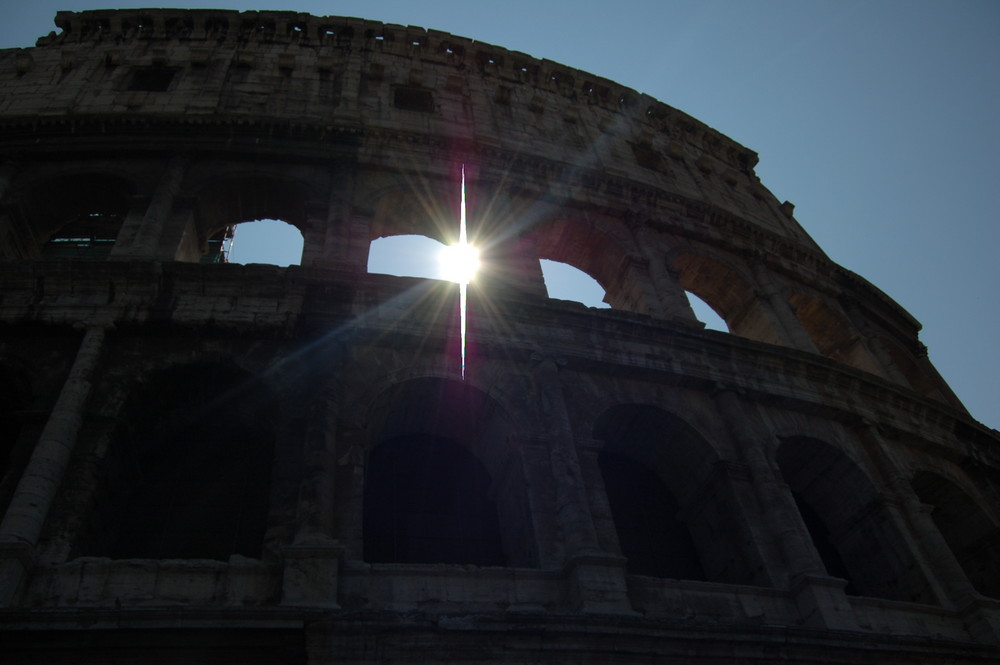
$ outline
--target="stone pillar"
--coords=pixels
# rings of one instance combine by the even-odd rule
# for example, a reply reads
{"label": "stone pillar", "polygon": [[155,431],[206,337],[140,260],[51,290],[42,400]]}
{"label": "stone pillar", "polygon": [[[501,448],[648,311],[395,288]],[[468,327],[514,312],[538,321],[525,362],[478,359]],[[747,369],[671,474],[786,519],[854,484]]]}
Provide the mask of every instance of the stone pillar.
{"label": "stone pillar", "polygon": [[303,475],[299,488],[293,543],[297,544],[312,543],[329,543],[333,541],[334,521],[334,482],[336,446],[336,413],[333,403],[324,397],[314,401],[310,408],[309,423],[304,444]]}
{"label": "stone pillar", "polygon": [[66,473],[83,419],[83,411],[92,389],[92,381],[102,354],[106,333],[106,327],[96,326],[88,329],[85,333],[72,368],[49,417],[11,501],[0,527],[0,607],[9,606],[14,602],[25,575],[33,564],[37,544],[50,509]]}
{"label": "stone pillar", "polygon": [[774,436],[755,420],[734,388],[722,386],[714,395],[716,404],[739,454],[754,480],[753,484],[761,510],[761,518],[767,530],[774,538],[772,547],[776,546],[787,568],[785,572],[789,581],[791,593],[805,624],[834,629],[858,630],[852,608],[844,593],[845,581],[829,577],[812,543],[790,492],[764,454],[764,446],[774,441]]}
{"label": "stone pillar", "polygon": [[617,554],[621,554],[617,536],[617,528],[614,521],[613,514],[604,486],[604,481],[599,462],[599,456],[604,444],[600,441],[594,440],[579,450],[580,465],[585,486],[589,489],[588,495],[591,514],[600,547],[605,551]]}
{"label": "stone pillar", "polygon": [[346,560],[363,561],[363,521],[364,483],[366,456],[363,444],[363,435],[359,427],[342,425],[339,429],[341,433],[337,453],[336,465],[339,482],[336,488],[336,515],[339,526],[339,534]]}
{"label": "stone pillar", "polygon": [[523,293],[544,297],[548,295],[535,241],[530,231],[532,225],[525,220],[538,218],[541,211],[528,208],[521,202],[502,190],[488,189],[484,186],[476,189],[476,200],[491,201],[486,211],[470,210],[470,239],[481,251],[481,267],[475,283],[482,289],[488,291]]}
{"label": "stone pillar", "polygon": [[518,233],[490,243],[481,254],[482,266],[476,278],[477,287],[489,293],[511,291],[515,293],[526,293],[546,298],[548,294],[536,249],[530,237]]}
{"label": "stone pillar", "polygon": [[614,281],[608,285],[605,301],[616,309],[635,312],[663,319],[665,313],[658,294],[650,278],[649,263],[645,258],[632,255],[626,255],[617,267]]}
{"label": "stone pillar", "polygon": [[110,255],[110,259],[128,259],[135,243],[142,231],[145,212],[149,205],[149,198],[144,195],[135,195],[129,198],[129,209],[123,222],[114,246]]}
{"label": "stone pillar", "polygon": [[334,608],[338,607],[337,599],[339,564],[343,548],[334,538],[334,508],[335,504],[334,483],[336,443],[336,413],[332,403],[323,397],[312,402],[303,450],[303,476],[299,486],[298,501],[295,519],[295,532],[292,544],[281,548],[284,567],[282,581],[282,605]]}
{"label": "stone pillar", "polygon": [[355,185],[353,173],[333,177],[327,205],[316,204],[307,209],[307,228],[304,232],[304,248],[302,260],[303,267],[314,267],[334,269],[357,273],[366,273],[367,269],[371,239],[371,220],[369,215],[363,212],[367,208],[353,204]]}
{"label": "stone pillar", "polygon": [[984,601],[970,581],[931,516],[931,507],[922,503],[905,476],[895,465],[887,453],[887,446],[875,423],[863,421],[856,430],[865,452],[897,500],[890,508],[899,523],[905,527],[904,533],[911,534],[914,553],[926,569],[928,581],[940,599],[948,601],[962,616],[964,624],[975,639],[1000,645],[1000,613],[995,602]]}
{"label": "stone pillar", "polygon": [[570,556],[585,552],[599,551],[597,538],[590,512],[569,418],[560,383],[556,360],[536,353],[533,357],[536,383],[541,393],[541,402],[547,418],[546,427],[550,443],[549,450],[555,485],[559,518],[565,530],[567,550]]}
{"label": "stone pillar", "polygon": [[753,270],[759,292],[766,302],[774,321],[791,347],[801,350],[815,353],[819,353],[818,349],[815,344],[789,304],[782,290],[777,284],[763,263],[762,257],[757,257],[753,262]]}
{"label": "stone pillar", "polygon": [[903,386],[912,386],[906,376],[899,368],[888,351],[878,339],[873,327],[859,307],[856,301],[852,298],[845,301],[844,309],[849,319],[859,332],[868,353],[872,356],[887,378]]}
{"label": "stone pillar", "polygon": [[[685,492],[677,495],[678,507],[677,517],[684,523],[697,547],[703,569],[713,581],[753,584],[760,586],[780,586],[787,581],[787,569],[782,565],[783,557],[771,541],[772,531],[757,519],[759,501],[755,495],[754,480],[745,464],[726,459],[716,459],[711,466],[711,471]],[[738,569],[728,561],[718,558],[719,553],[713,542],[720,539],[726,541],[734,548],[741,548],[744,568]],[[725,568],[730,576],[728,580],[716,578],[717,572]],[[740,544],[748,540],[752,546],[743,549]]]}
{"label": "stone pillar", "polygon": [[900,369],[888,351],[876,336],[869,334],[864,334],[862,338],[864,346],[868,353],[875,361],[882,370],[885,377],[903,386],[913,387],[905,375]]}
{"label": "stone pillar", "polygon": [[[175,155],[168,163],[156,187],[131,246],[122,248],[121,252],[116,252],[116,258],[150,258],[164,254],[160,250],[161,240],[164,234],[164,229],[172,215],[175,199],[188,170],[190,163],[186,157]],[[172,251],[169,258],[173,258]]]}
{"label": "stone pillar", "polygon": [[194,218],[194,200],[175,197],[172,210],[167,218],[159,226],[160,234],[159,243],[151,258],[162,261],[179,261],[196,262],[200,260],[203,255],[205,238],[202,237]]}
{"label": "stone pillar", "polygon": [[608,554],[600,549],[596,531],[591,515],[583,475],[577,453],[568,411],[565,402],[555,360],[537,353],[533,357],[535,382],[539,390],[543,412],[547,417],[546,430],[555,494],[557,516],[566,540],[566,569],[570,586],[568,594],[576,610],[585,612],[604,613],[631,613],[625,578],[625,559],[619,555]]}
{"label": "stone pillar", "polygon": [[663,245],[653,237],[653,233],[648,226],[642,225],[635,228],[635,237],[640,250],[648,263],[648,269],[664,317],[674,317],[697,322],[697,318],[681,285],[676,274],[672,273],[666,266],[665,259],[655,248]]}

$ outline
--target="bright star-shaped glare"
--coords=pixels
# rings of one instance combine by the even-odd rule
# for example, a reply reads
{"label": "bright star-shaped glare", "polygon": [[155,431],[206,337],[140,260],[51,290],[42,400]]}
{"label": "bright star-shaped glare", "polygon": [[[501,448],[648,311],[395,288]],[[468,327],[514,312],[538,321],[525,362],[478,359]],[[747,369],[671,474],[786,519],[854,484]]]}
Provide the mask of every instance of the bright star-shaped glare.
{"label": "bright star-shaped glare", "polygon": [[480,265],[479,251],[470,244],[461,242],[442,249],[438,257],[440,271],[443,279],[462,285],[467,285],[472,279]]}

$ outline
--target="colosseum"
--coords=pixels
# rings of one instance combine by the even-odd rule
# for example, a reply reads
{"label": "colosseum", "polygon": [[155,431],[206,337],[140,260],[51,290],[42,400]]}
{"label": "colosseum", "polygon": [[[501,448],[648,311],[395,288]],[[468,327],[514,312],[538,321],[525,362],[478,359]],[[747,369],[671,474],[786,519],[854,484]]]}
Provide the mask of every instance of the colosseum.
{"label": "colosseum", "polygon": [[[973,420],[930,363],[911,315],[863,278],[833,263],[755,175],[756,154],[674,107],[589,73],[435,30],[297,13],[160,9],[59,12],[53,31],[32,48],[0,50],[0,647],[4,663],[894,663],[996,663],[1000,657],[1000,435]],[[454,242],[465,165],[469,236],[481,251],[482,268],[468,288],[466,366],[456,283],[367,272],[372,240],[406,234]],[[302,232],[301,265],[227,264],[224,250],[236,224],[279,219]],[[547,297],[540,259],[573,265],[600,282],[611,310]],[[730,333],[708,330],[694,316],[685,293],[697,294],[725,320]]]}

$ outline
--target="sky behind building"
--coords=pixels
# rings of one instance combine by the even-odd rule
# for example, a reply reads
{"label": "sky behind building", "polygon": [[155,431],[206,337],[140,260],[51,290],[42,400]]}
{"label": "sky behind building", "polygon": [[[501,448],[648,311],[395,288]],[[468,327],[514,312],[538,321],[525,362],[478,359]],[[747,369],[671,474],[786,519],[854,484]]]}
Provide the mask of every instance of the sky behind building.
{"label": "sky behind building", "polygon": [[[175,6],[294,10],[319,15],[351,16],[445,31],[550,60],[618,82],[687,113],[760,154],[757,175],[779,199],[794,202],[796,219],[835,262],[863,276],[899,303],[924,325],[921,337],[935,366],[978,420],[1000,428],[1000,312],[995,291],[1000,283],[998,191],[1000,187],[1000,122],[1000,4],[992,0],[873,0],[667,1],[663,0],[458,2],[453,0],[275,1],[180,0]],[[103,8],[101,3],[72,0],[1,0],[0,47],[26,47],[53,28],[55,11]],[[114,1],[103,6],[142,7],[157,3]]]}

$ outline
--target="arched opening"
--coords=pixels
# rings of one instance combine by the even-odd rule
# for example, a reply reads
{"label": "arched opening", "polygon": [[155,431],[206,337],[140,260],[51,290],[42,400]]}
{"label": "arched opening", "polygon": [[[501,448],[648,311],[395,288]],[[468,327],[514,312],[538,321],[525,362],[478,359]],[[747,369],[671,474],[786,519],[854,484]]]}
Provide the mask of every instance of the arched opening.
{"label": "arched opening", "polygon": [[698,319],[709,328],[729,332],[750,339],[775,344],[784,343],[765,305],[758,297],[751,283],[736,270],[721,261],[705,255],[687,252],[679,255],[673,260],[673,268],[677,271],[679,282],[688,295],[689,301]]}
{"label": "arched opening", "polygon": [[446,438],[422,434],[415,434],[380,443],[373,451],[369,459],[364,508],[365,560],[373,562],[431,563],[467,563],[497,566],[505,564],[500,535],[497,512],[489,493],[492,482],[487,470],[466,448]]}
{"label": "arched opening", "polygon": [[104,260],[108,258],[115,243],[122,223],[122,215],[114,212],[95,211],[79,215],[63,226],[44,243],[41,250],[41,257],[48,259],[98,260]]}
{"label": "arched opening", "polygon": [[797,494],[793,492],[792,494],[797,508],[814,546],[826,570],[828,575],[846,580],[845,593],[849,595],[859,595],[855,588],[850,573],[840,554],[824,521],[812,508],[812,507]]}
{"label": "arched opening", "polygon": [[233,229],[228,241],[224,238],[220,241],[221,249],[225,254],[227,262],[241,264],[270,264],[280,266],[298,265],[301,261],[304,242],[303,234],[294,226],[277,219],[264,219],[241,223],[233,227],[226,227]]}
{"label": "arched opening", "polygon": [[259,263],[283,266],[299,264],[302,260],[304,241],[302,229],[306,228],[306,207],[310,200],[308,189],[296,181],[254,175],[217,181],[198,192],[193,210],[191,240],[178,251],[178,259],[208,263],[234,262],[244,264]]}
{"label": "arched opening", "polygon": [[102,490],[89,529],[77,544],[77,554],[127,558],[200,558],[224,560],[235,554],[253,558],[261,557],[268,508],[274,437],[273,399],[247,375],[228,366],[204,365],[163,370],[138,388],[123,409],[123,418],[105,466]]}
{"label": "arched opening", "polygon": [[877,375],[882,376],[883,372],[874,361],[860,337],[846,319],[820,300],[802,293],[794,293],[789,298],[789,304],[819,352],[823,355],[833,359]]}
{"label": "arched opening", "polygon": [[920,501],[933,507],[931,517],[969,579],[978,592],[994,598],[1000,598],[1000,529],[972,499],[954,483],[935,473],[920,470],[911,480],[911,484]]}
{"label": "arched opening", "polygon": [[372,241],[369,249],[368,272],[373,273],[433,279],[443,279],[438,260],[439,253],[446,247],[443,243],[426,236],[410,234],[377,238]]}
{"label": "arched opening", "polygon": [[107,259],[117,239],[128,210],[133,187],[123,179],[107,175],[81,174],[57,178],[35,187],[29,195],[25,207],[28,226],[27,233],[34,237],[40,258],[99,261]]}
{"label": "arched opening", "polygon": [[606,293],[603,287],[598,282],[583,271],[568,264],[546,259],[541,259],[540,264],[548,296],[552,298],[579,302],[589,307],[602,308],[610,308],[609,304],[605,301]]}
{"label": "arched opening", "polygon": [[778,466],[796,501],[802,508],[800,516],[829,575],[845,578],[849,584],[844,591],[851,594],[933,604],[935,599],[917,563],[913,558],[876,489],[862,470],[842,452],[824,442],[807,437],[790,437],[784,439],[776,454]]}
{"label": "arched opening", "polygon": [[627,568],[630,573],[680,579],[690,579],[734,583],[766,583],[754,574],[760,569],[747,545],[753,540],[727,477],[720,472],[716,453],[700,434],[681,419],[654,406],[632,404],[613,407],[601,415],[595,423],[594,438],[604,442],[598,461],[621,552],[628,559]]}
{"label": "arched opening", "polygon": [[707,329],[730,333],[729,325],[726,322],[709,304],[693,293],[689,292],[684,292],[697,319],[704,324]]}
{"label": "arched opening", "polygon": [[598,459],[607,497],[611,508],[621,551],[627,559],[627,571],[632,574],[679,579],[706,580],[690,533],[685,525],[677,516],[679,509],[677,502],[656,473],[626,456],[602,451]]}
{"label": "arched opening", "polygon": [[366,561],[409,563],[459,563],[488,566],[504,565],[535,566],[536,558],[524,481],[516,450],[509,443],[514,426],[498,403],[470,385],[446,379],[422,378],[404,382],[385,392],[373,405],[369,431],[374,443],[367,462],[364,495],[363,548]]}
{"label": "arched opening", "polygon": [[[609,233],[583,219],[579,220],[553,220],[541,225],[533,231],[536,255],[542,262],[542,268],[549,296],[580,301],[589,306],[610,308],[649,314],[652,308],[648,300],[645,275],[640,274],[619,242]],[[552,263],[564,265],[582,273],[585,277],[559,266]],[[562,283],[568,279],[570,291],[563,291]],[[587,300],[580,298],[581,294],[590,294]],[[598,289],[602,292],[598,298]]]}

